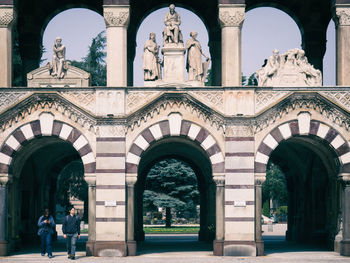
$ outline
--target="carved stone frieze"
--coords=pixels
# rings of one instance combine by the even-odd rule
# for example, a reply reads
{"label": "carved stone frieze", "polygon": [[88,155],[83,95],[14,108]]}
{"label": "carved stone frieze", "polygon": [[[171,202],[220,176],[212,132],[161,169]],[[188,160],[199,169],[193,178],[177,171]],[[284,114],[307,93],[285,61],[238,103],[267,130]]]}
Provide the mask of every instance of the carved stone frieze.
{"label": "carved stone frieze", "polygon": [[334,18],[335,23],[338,27],[338,25],[343,26],[349,26],[350,24],[350,8],[343,8],[337,7],[336,10]]}
{"label": "carved stone frieze", "polygon": [[225,136],[228,137],[243,137],[254,136],[254,127],[250,125],[227,125],[225,128]]}
{"label": "carved stone frieze", "polygon": [[1,112],[8,107],[17,103],[28,94],[30,93],[28,92],[0,92],[0,112]]}
{"label": "carved stone frieze", "polygon": [[345,109],[350,111],[350,92],[348,91],[325,91],[321,92],[318,92],[322,95],[329,98],[330,99],[335,101],[336,103],[345,108]]}
{"label": "carved stone frieze", "polygon": [[104,16],[105,22],[107,27],[127,27],[129,22],[129,7],[122,6],[124,7],[104,7]]}
{"label": "carved stone frieze", "polygon": [[215,126],[219,130],[224,130],[224,117],[218,113],[211,109],[205,105],[201,105],[194,101],[191,96],[181,93],[172,93],[168,94],[164,94],[158,99],[154,102],[148,105],[140,110],[133,113],[127,118],[126,122],[128,125],[128,129],[133,130],[135,126],[140,126],[142,122],[147,122],[149,119],[154,117],[159,114],[163,111],[170,109],[179,109],[187,111],[194,115],[198,118],[202,119],[210,125]]}
{"label": "carved stone frieze", "polygon": [[6,6],[2,7],[0,5],[0,28],[3,27],[7,27],[11,25],[11,24],[15,19],[15,12],[13,8],[11,7]]}
{"label": "carved stone frieze", "polygon": [[110,125],[105,125],[97,127],[96,134],[97,136],[102,137],[124,137],[126,133],[126,128],[124,125],[120,125],[112,124]]}
{"label": "carved stone frieze", "polygon": [[255,112],[257,113],[268,107],[269,105],[273,104],[279,100],[280,99],[292,93],[289,91],[283,91],[267,90],[261,91],[257,90],[255,93]]}
{"label": "carved stone frieze", "polygon": [[245,18],[245,8],[243,7],[233,7],[223,6],[219,6],[219,19],[221,27],[241,27]]}
{"label": "carved stone frieze", "polygon": [[162,93],[159,91],[144,91],[140,90],[138,91],[129,91],[127,94],[127,96],[126,101],[127,99],[126,108],[126,112],[129,113],[134,111],[138,109],[149,102],[156,97]]}
{"label": "carved stone frieze", "polygon": [[65,92],[60,92],[60,96],[61,95],[66,98],[73,103],[74,103],[83,108],[90,111],[90,112],[94,112],[95,111],[96,103],[96,96],[94,91],[67,91]]}
{"label": "carved stone frieze", "polygon": [[206,105],[211,106],[222,112],[224,111],[224,92],[222,91],[191,91],[188,93],[197,99],[205,103]]}

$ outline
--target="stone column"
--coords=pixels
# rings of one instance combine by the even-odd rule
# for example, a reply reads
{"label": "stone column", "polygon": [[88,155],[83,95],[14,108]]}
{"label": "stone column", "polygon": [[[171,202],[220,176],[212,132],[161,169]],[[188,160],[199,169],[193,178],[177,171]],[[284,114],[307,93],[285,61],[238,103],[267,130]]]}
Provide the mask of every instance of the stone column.
{"label": "stone column", "polygon": [[8,183],[10,183],[10,179],[8,174],[0,174],[0,256],[6,256],[8,253],[8,225],[7,227],[8,219]]}
{"label": "stone column", "polygon": [[224,222],[225,216],[224,210],[225,208],[225,180],[224,176],[214,176],[214,180],[216,184],[216,236],[214,242],[214,247],[213,251],[214,255],[219,256],[223,256],[225,229],[224,230],[225,220]]}
{"label": "stone column", "polygon": [[89,256],[93,256],[94,254],[94,246],[96,239],[96,175],[94,174],[85,174],[85,180],[88,184],[88,220],[89,224],[88,229],[88,240],[86,244],[86,255]]}
{"label": "stone column", "polygon": [[13,5],[0,5],[0,88],[5,87],[12,87],[12,26],[14,19],[15,14],[14,10]]}
{"label": "stone column", "polygon": [[342,174],[342,178],[344,183],[344,188],[342,202],[343,202],[342,206],[342,210],[343,216],[342,214],[343,231],[342,235],[343,237],[342,241],[340,243],[340,255],[346,256],[350,256],[350,204],[350,174]]}
{"label": "stone column", "polygon": [[103,5],[104,13],[104,17],[107,29],[106,28],[107,36],[107,57],[106,61],[107,65],[107,87],[122,87],[127,86],[127,29],[129,22],[129,5]]}
{"label": "stone column", "polygon": [[134,194],[135,190],[135,184],[137,180],[137,175],[135,174],[134,173],[131,177],[130,173],[126,178],[127,188],[127,242],[128,256],[135,256],[136,254],[137,249],[136,242],[134,237],[135,235],[134,231],[135,225],[135,212],[134,210],[135,206],[134,204],[135,198]]}
{"label": "stone column", "polygon": [[245,16],[245,4],[219,4],[219,17],[222,33],[221,41],[222,51],[222,86],[226,87],[229,86],[239,86],[242,84],[241,77],[242,73],[241,66],[241,27],[243,23]]}
{"label": "stone column", "polygon": [[264,243],[262,240],[262,227],[261,223],[262,213],[262,185],[265,180],[265,175],[257,177],[257,175],[255,175],[255,240],[257,248],[257,256],[263,256],[264,254]]}
{"label": "stone column", "polygon": [[335,4],[335,10],[333,18],[335,22],[336,28],[336,85],[343,86],[350,86],[350,74],[349,76],[350,68],[350,58],[348,55],[350,51],[350,2],[350,0],[348,4]]}

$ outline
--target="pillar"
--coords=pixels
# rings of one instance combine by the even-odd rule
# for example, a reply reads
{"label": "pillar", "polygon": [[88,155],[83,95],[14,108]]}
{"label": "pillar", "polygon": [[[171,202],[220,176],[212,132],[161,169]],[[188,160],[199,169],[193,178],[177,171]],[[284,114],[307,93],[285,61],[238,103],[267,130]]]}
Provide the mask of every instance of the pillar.
{"label": "pillar", "polygon": [[348,73],[350,72],[350,58],[348,55],[350,51],[350,0],[348,4],[336,4],[341,1],[335,1],[336,3],[334,7],[334,14],[333,18],[335,22],[336,28],[336,85],[343,86],[350,86],[350,77]]}
{"label": "pillar", "polygon": [[13,5],[2,4],[2,2],[12,2],[10,1],[0,1],[0,88],[7,87],[12,87],[12,26],[14,19],[14,9]]}
{"label": "pillar", "polygon": [[7,227],[8,219],[8,183],[10,182],[8,174],[0,174],[0,256],[6,256],[8,253],[8,225]]}
{"label": "pillar", "polygon": [[126,178],[127,188],[127,250],[128,256],[134,256],[136,255],[137,247],[135,239],[135,231],[134,233],[135,225],[135,203],[134,205],[135,197],[134,195],[135,191],[135,184],[137,179],[137,175],[133,174],[132,176],[128,175]]}
{"label": "pillar", "polygon": [[127,86],[127,29],[129,22],[129,5],[103,5],[104,17],[107,29],[106,28],[107,44],[107,87],[120,87]]}
{"label": "pillar", "polygon": [[225,213],[224,215],[225,203],[225,178],[222,176],[218,177],[214,177],[214,180],[216,184],[216,234],[214,242],[214,246],[213,251],[214,255],[219,256],[223,256],[224,252],[223,250],[224,248],[224,238],[225,234],[224,225]]}
{"label": "pillar", "polygon": [[96,178],[95,174],[85,174],[85,179],[88,184],[88,221],[89,225],[88,230],[88,240],[86,246],[86,255],[89,256],[93,256],[94,252],[94,246],[96,239]]}
{"label": "pillar", "polygon": [[343,239],[340,243],[340,255],[346,256],[350,256],[350,204],[350,174],[343,174],[342,177],[344,184],[344,188],[342,202],[342,215],[343,231],[342,235]]}
{"label": "pillar", "polygon": [[245,4],[219,4],[219,19],[221,27],[221,36],[222,58],[222,86],[226,87],[231,86],[241,86],[242,83],[241,78],[242,73],[241,66],[241,29],[245,16]]}
{"label": "pillar", "polygon": [[262,227],[261,223],[262,213],[262,185],[265,180],[265,176],[259,177],[255,176],[255,227],[255,240],[257,248],[257,256],[263,256],[264,254],[264,243],[262,240]]}

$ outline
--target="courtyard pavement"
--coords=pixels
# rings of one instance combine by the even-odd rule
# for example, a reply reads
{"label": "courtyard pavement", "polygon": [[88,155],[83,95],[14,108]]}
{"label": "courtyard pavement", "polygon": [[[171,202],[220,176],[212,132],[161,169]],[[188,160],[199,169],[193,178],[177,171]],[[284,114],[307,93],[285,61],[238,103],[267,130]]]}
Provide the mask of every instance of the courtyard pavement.
{"label": "courtyard pavement", "polygon": [[[87,235],[83,235],[78,245],[78,251],[75,259],[79,262],[103,263],[107,262],[134,263],[178,263],[182,262],[187,263],[212,263],[216,262],[245,263],[281,263],[279,262],[294,263],[313,262],[317,263],[330,262],[345,262],[350,263],[350,257],[342,257],[337,253],[330,251],[325,251],[317,247],[311,246],[307,247],[285,242],[283,235],[286,227],[282,225],[273,225],[273,229],[269,231],[267,226],[263,226],[265,246],[265,256],[261,257],[217,257],[212,255],[212,248],[210,244],[197,242],[197,235],[146,235],[146,241],[138,246],[139,255],[134,257],[115,258],[105,257],[85,257],[85,243],[87,239]],[[67,258],[64,248],[64,240],[60,236],[58,240],[54,245],[54,258],[49,259],[40,255],[38,247],[29,247],[19,252],[7,257],[0,257],[0,262],[10,262],[16,263],[21,262],[25,263],[56,262],[73,262]]]}

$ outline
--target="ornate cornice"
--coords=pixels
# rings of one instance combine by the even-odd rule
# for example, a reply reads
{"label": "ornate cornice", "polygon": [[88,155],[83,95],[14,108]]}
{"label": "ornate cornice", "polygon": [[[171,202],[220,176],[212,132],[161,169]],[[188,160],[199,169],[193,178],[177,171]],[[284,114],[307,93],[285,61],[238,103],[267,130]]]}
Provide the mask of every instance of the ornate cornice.
{"label": "ornate cornice", "polygon": [[215,126],[219,131],[220,129],[224,130],[225,122],[225,118],[223,116],[189,95],[185,93],[165,93],[150,104],[135,112],[128,116],[126,121],[128,128],[132,130],[137,127],[151,119],[155,116],[168,109],[178,109],[180,108],[192,113],[197,117],[202,119],[210,125]]}
{"label": "ornate cornice", "polygon": [[130,16],[129,6],[105,6],[104,9],[104,16],[105,22],[107,27],[127,27],[129,23],[129,14]]}
{"label": "ornate cornice", "polygon": [[238,7],[234,7],[223,5],[219,5],[219,19],[221,27],[238,27],[242,26],[243,23],[245,18],[245,7],[243,6]]}
{"label": "ornate cornice", "polygon": [[8,6],[0,6],[0,28],[3,27],[9,27],[11,24],[15,19],[15,12],[13,8],[14,7]]}

